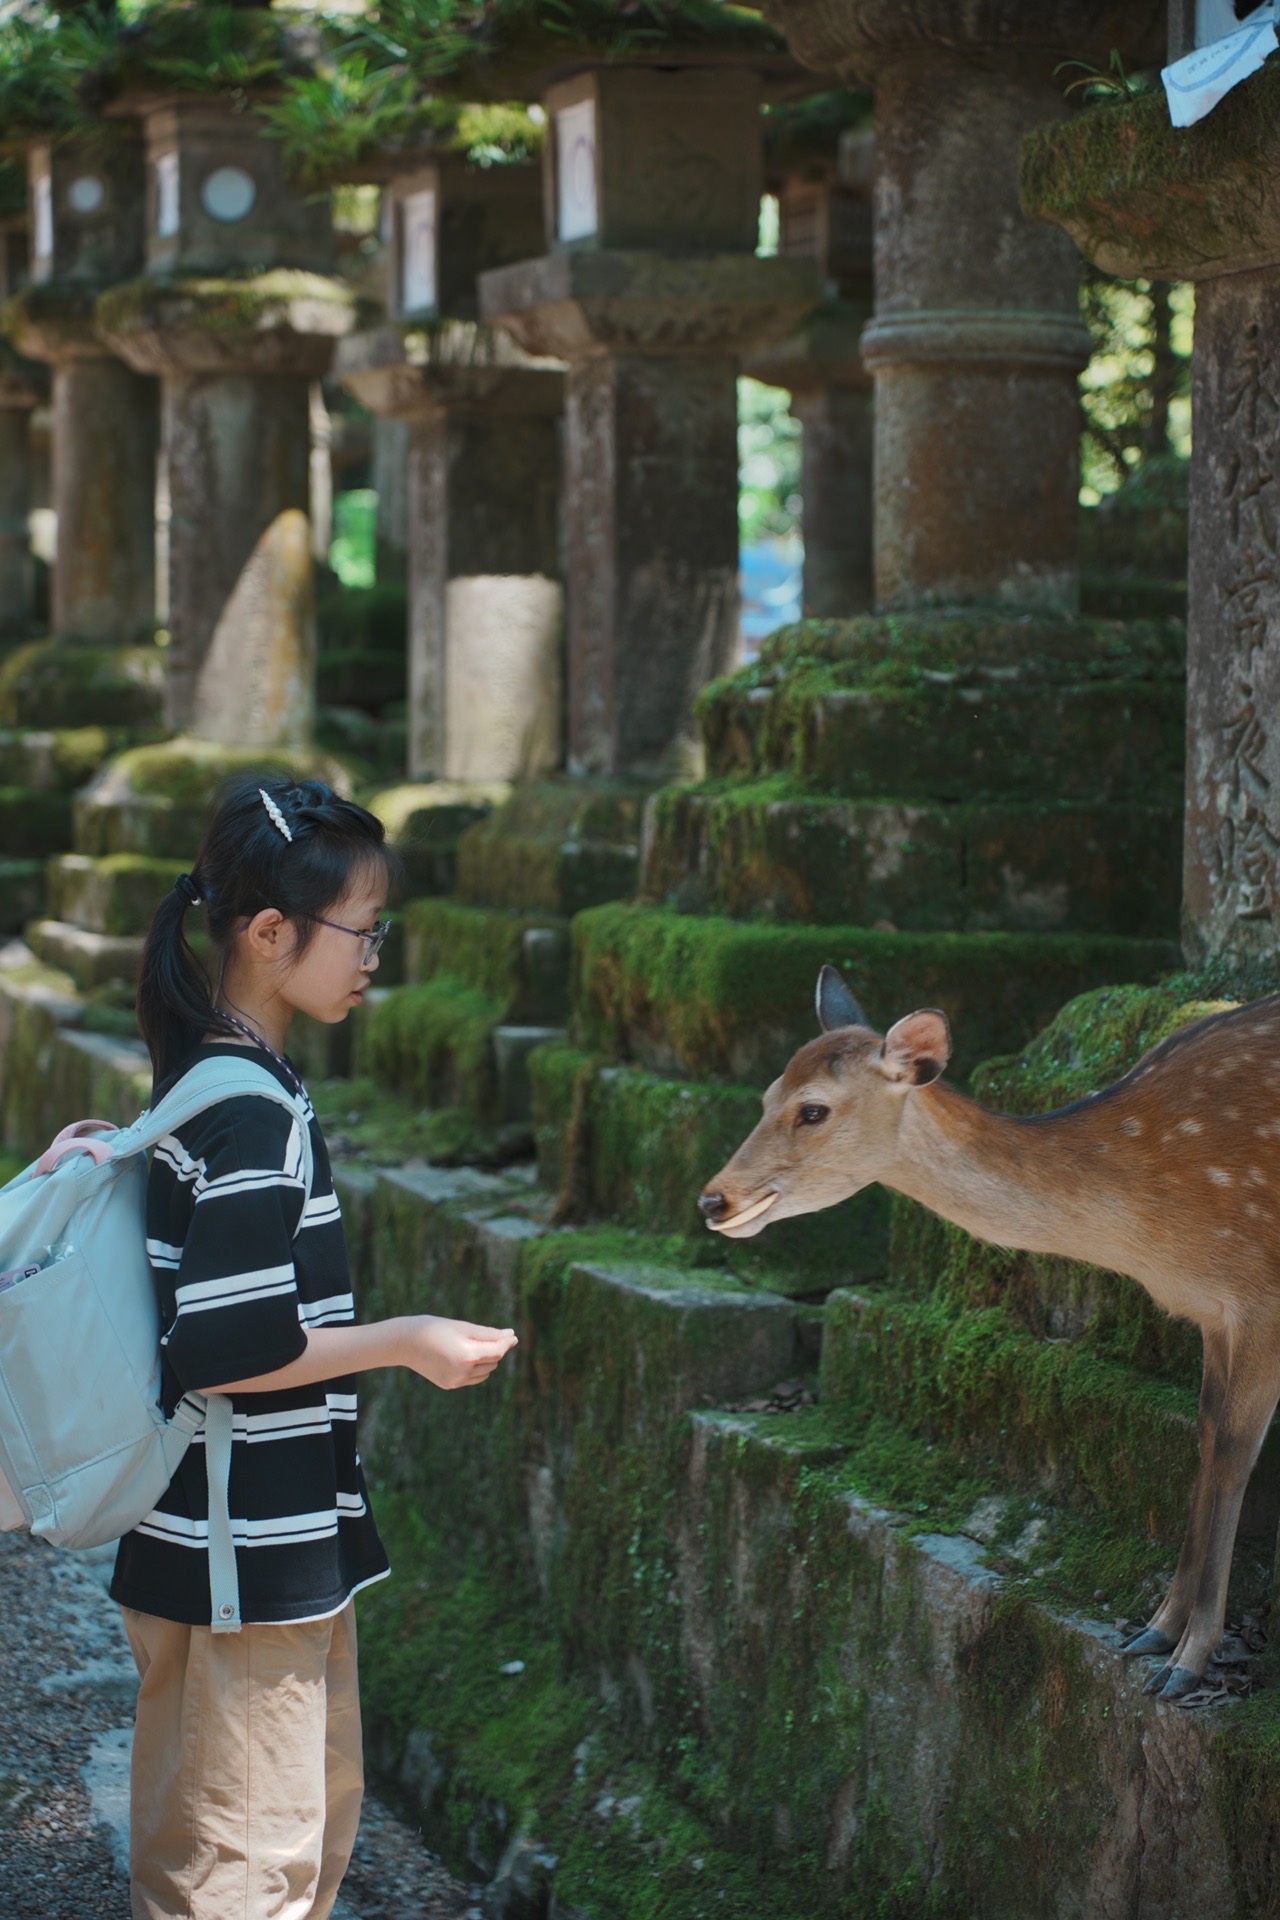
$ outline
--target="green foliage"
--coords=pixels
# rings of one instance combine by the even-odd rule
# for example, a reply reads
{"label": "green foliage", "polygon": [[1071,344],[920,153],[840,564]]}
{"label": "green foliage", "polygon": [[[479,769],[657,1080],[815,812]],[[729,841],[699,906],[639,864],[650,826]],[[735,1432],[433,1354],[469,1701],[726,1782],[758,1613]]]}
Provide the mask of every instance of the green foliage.
{"label": "green foliage", "polygon": [[1119,281],[1086,266],[1081,283],[1081,312],[1093,338],[1093,354],[1079,381],[1084,419],[1081,448],[1081,501],[1088,506],[1115,490],[1154,456],[1173,453],[1185,461],[1190,453],[1190,363],[1195,289],[1190,285]]}
{"label": "green foliage", "polygon": [[1106,69],[1100,69],[1086,61],[1075,59],[1063,61],[1054,69],[1055,76],[1078,68],[1077,76],[1068,83],[1064,90],[1067,95],[1079,90],[1087,103],[1114,98],[1127,99],[1156,89],[1152,76],[1145,73],[1131,74],[1126,72],[1119,49],[1112,48]]}
{"label": "green foliage", "polygon": [[330,547],[329,564],[345,589],[368,589],[374,587],[376,574],[377,493],[373,488],[348,489],[336,495],[334,502],[334,534]]}
{"label": "green foliage", "polygon": [[745,377],[738,380],[739,529],[743,545],[751,545],[768,536],[795,535],[801,510],[800,484],[801,426],[789,410],[789,395],[781,389]]}

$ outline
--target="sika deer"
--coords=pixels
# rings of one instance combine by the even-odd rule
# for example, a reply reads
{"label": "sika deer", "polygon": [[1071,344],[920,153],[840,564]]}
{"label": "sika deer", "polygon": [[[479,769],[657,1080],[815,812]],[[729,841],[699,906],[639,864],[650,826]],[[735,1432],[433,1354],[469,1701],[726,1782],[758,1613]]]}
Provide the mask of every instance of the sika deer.
{"label": "sika deer", "polygon": [[750,1237],[775,1220],[829,1207],[878,1180],[982,1238],[1006,1247],[1067,1256],[1130,1275],[1164,1308],[1199,1325],[1205,1351],[1199,1415],[1200,1464],[1181,1556],[1169,1591],[1145,1629],[1129,1640],[1124,1652],[1167,1656],[1145,1690],[1173,1700],[1195,1689],[1222,1635],[1231,1556],[1244,1492],[1280,1392],[1280,995],[1207,1017],[1167,1039],[1111,1088],[1055,1113],[1020,1119],[988,1112],[939,1080],[951,1052],[947,1018],[935,1010],[912,1012],[879,1038],[832,967],[823,967],[816,996],[822,1036],[802,1047],[764,1096],[764,1118],[699,1199],[708,1226],[732,1238]]}

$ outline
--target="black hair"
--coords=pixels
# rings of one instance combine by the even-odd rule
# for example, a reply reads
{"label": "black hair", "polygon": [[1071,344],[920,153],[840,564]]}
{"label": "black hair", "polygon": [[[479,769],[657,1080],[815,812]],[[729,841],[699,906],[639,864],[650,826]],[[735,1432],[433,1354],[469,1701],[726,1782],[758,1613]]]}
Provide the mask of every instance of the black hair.
{"label": "black hair", "polygon": [[[250,774],[224,788],[207,827],[190,876],[181,876],[156,909],[141,959],[137,997],[137,1022],[149,1051],[156,1084],[168,1078],[207,1033],[233,1030],[216,1009],[216,997],[236,931],[263,909],[275,908],[296,927],[291,961],[300,960],[317,933],[317,916],[325,916],[366,874],[392,880],[395,861],[378,817],[316,780],[292,781],[286,775]],[[202,906],[215,959],[214,980],[188,943],[183,922],[194,893]],[[293,838],[285,837],[263,800],[264,792]]]}

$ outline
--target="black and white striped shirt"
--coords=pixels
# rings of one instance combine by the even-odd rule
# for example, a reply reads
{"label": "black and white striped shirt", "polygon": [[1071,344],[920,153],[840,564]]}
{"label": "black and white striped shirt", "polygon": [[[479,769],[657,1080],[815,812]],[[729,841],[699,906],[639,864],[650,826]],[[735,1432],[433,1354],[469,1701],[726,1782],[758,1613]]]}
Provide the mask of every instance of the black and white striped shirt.
{"label": "black and white striped shirt", "polygon": [[[185,1392],[271,1372],[301,1355],[310,1329],[353,1322],[355,1309],[339,1206],[323,1136],[306,1101],[314,1163],[312,1192],[303,1212],[305,1176],[298,1122],[276,1102],[250,1095],[224,1100],[162,1139],[154,1151],[147,1192],[147,1250],[161,1305],[163,1400],[170,1413]],[[354,1591],[385,1575],[389,1566],[372,1517],[357,1447],[354,1375],[291,1390],[236,1395],[229,1501],[244,1623],[281,1623],[323,1618],[341,1609]],[[208,1624],[210,1609],[207,1550],[208,1495],[203,1436],[197,1435],[159,1505],[119,1545],[111,1596],[127,1607],[181,1623]],[[239,1056],[243,1049],[221,1042],[200,1048],[200,1055]],[[287,1076],[256,1050],[253,1059],[288,1086]]]}

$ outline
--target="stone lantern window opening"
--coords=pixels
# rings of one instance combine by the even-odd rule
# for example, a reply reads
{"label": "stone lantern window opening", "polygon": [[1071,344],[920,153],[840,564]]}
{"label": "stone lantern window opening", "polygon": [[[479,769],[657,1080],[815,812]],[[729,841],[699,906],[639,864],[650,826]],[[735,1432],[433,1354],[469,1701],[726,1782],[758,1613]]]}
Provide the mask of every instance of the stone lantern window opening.
{"label": "stone lantern window opening", "polygon": [[175,148],[155,155],[153,167],[154,208],[153,230],[157,239],[171,239],[180,231],[180,155]]}
{"label": "stone lantern window opening", "polygon": [[565,107],[555,114],[555,156],[556,239],[562,244],[596,236],[598,225],[596,110],[594,99],[586,98]]}
{"label": "stone lantern window opening", "polygon": [[399,293],[401,312],[406,315],[435,312],[438,301],[439,196],[436,184],[430,184],[406,194],[398,203],[400,264]]}
{"label": "stone lantern window opening", "polygon": [[101,210],[105,202],[105,183],[96,175],[87,173],[77,176],[70,184],[67,191],[67,203],[72,212],[84,216],[90,215]]}
{"label": "stone lantern window opening", "polygon": [[200,188],[200,199],[203,209],[211,218],[226,224],[235,224],[246,218],[252,211],[257,199],[257,187],[252,175],[243,168],[235,165],[225,165],[217,168],[206,177]]}

